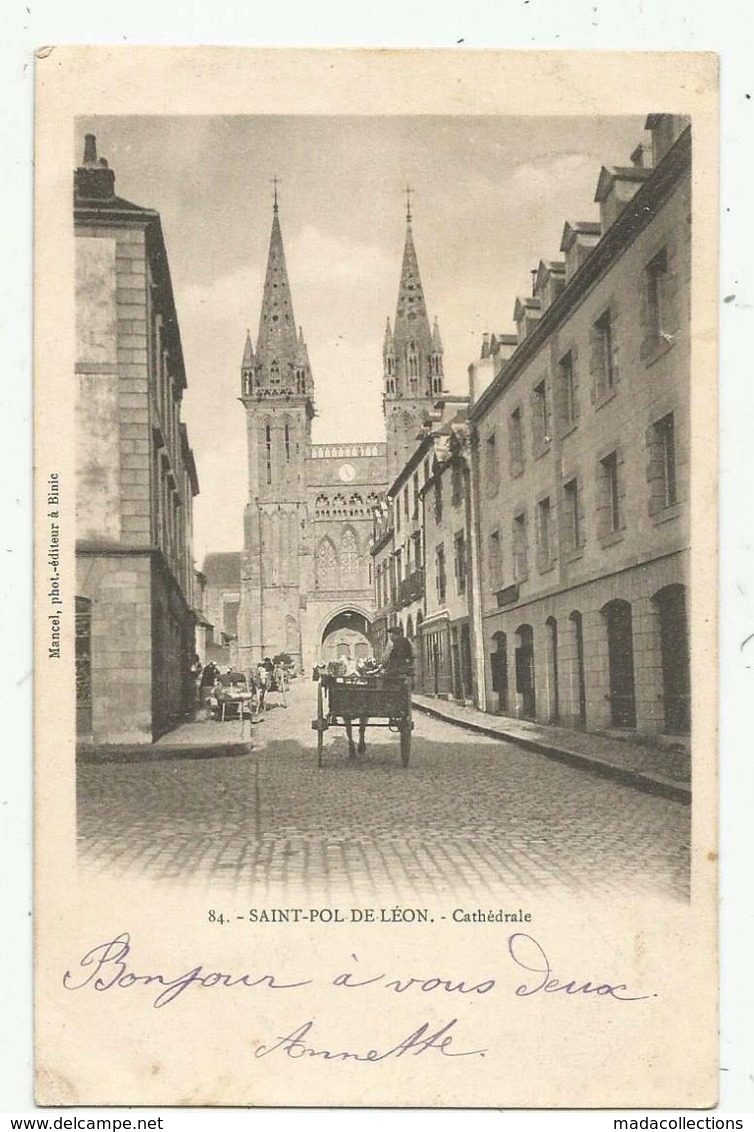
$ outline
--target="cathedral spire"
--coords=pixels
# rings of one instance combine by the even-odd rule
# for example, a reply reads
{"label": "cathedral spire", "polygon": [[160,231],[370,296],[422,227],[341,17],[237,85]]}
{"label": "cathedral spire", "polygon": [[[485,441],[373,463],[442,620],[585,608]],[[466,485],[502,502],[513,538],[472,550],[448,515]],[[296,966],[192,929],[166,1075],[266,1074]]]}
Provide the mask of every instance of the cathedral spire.
{"label": "cathedral spire", "polygon": [[280,224],[277,194],[277,180],[274,181],[274,193],[273,216],[257,343],[256,358],[262,369],[263,383],[285,384],[288,378],[292,378],[299,347]]}
{"label": "cathedral spire", "polygon": [[[432,338],[413,235],[409,196],[409,201],[405,243],[393,337],[396,356],[401,356],[407,353],[415,354],[420,357],[429,355],[432,347]],[[413,190],[407,189],[407,196]]]}

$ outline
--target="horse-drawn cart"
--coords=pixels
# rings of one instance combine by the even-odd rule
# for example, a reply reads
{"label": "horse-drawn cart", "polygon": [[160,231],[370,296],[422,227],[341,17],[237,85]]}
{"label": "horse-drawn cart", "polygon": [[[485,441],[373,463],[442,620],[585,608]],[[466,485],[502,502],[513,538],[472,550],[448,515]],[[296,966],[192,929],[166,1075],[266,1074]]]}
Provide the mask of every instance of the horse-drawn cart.
{"label": "horse-drawn cart", "polygon": [[409,764],[412,732],[411,677],[382,674],[356,679],[319,673],[317,694],[317,718],[312,721],[312,729],[317,732],[318,767],[323,765],[323,733],[332,727],[341,726],[345,728],[352,748],[352,725],[357,722],[361,736],[366,726],[386,728],[399,735],[401,762],[405,768]]}

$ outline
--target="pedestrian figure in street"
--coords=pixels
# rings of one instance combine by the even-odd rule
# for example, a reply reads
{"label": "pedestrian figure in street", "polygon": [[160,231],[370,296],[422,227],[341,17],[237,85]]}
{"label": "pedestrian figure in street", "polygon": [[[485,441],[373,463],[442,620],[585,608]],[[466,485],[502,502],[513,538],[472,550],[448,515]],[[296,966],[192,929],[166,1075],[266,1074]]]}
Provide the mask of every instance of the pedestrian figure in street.
{"label": "pedestrian figure in street", "polygon": [[216,664],[211,660],[204,668],[201,675],[200,686],[200,697],[201,705],[205,710],[205,719],[208,720],[211,716],[210,703],[214,687],[217,683],[219,676],[219,670]]}
{"label": "pedestrian figure in street", "polygon": [[270,682],[270,674],[264,661],[260,661],[254,674],[254,682],[257,695],[257,712],[264,713],[266,709],[266,695]]}
{"label": "pedestrian figure in street", "polygon": [[284,666],[280,663],[274,665],[273,674],[273,681],[272,686],[280,695],[282,699],[282,705],[287,708],[286,685],[286,672]]}
{"label": "pedestrian figure in street", "polygon": [[202,665],[198,654],[194,654],[193,660],[189,670],[191,685],[191,711],[195,712],[200,705],[201,701],[200,692],[200,682],[202,671]]}

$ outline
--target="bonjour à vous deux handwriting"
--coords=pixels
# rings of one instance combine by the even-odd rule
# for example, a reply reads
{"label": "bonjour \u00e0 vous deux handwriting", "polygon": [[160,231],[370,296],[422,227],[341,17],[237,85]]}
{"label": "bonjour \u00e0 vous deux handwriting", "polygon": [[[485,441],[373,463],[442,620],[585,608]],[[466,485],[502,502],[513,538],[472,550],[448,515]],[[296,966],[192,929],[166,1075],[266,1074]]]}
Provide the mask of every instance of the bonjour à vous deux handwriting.
{"label": "bonjour \u00e0 vous deux handwriting", "polygon": [[[615,1003],[633,1003],[655,998],[654,994],[633,994],[625,983],[558,972],[543,945],[530,934],[516,931],[507,937],[505,960],[513,981],[494,977],[475,979],[429,974],[398,974],[364,971],[353,953],[346,968],[325,981],[344,994],[368,987],[407,997],[460,1000],[502,991],[520,999],[554,995],[560,998],[588,998]],[[139,972],[130,960],[131,938],[127,931],[86,951],[74,969],[65,971],[62,982],[65,990],[107,993],[139,988],[149,991],[153,1008],[161,1009],[172,1004],[190,989],[249,990],[276,993],[290,993],[322,982],[322,978],[306,977],[292,979],[269,973],[227,973],[197,965],[178,975]],[[483,1057],[489,1052],[486,1047],[470,1048],[458,1032],[459,1020],[455,1017],[437,1026],[423,1020],[412,1032],[381,1049],[345,1050],[323,1046],[318,1037],[314,1020],[306,1020],[286,1034],[276,1035],[255,1047],[254,1056],[260,1059],[277,1053],[293,1059],[315,1057],[325,1060],[377,1062],[406,1055],[416,1056],[432,1051],[444,1057]]]}

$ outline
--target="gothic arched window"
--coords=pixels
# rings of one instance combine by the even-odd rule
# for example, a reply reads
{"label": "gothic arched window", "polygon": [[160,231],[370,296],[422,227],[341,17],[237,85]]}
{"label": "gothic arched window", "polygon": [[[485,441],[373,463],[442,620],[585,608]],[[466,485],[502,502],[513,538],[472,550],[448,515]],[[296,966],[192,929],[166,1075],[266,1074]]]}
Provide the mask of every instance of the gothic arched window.
{"label": "gothic arched window", "polygon": [[324,538],[319,545],[316,562],[316,580],[317,588],[331,590],[338,588],[338,562],[335,547],[329,538]]}
{"label": "gothic arched window", "polygon": [[360,494],[356,493],[350,497],[348,507],[348,513],[350,517],[359,517],[363,514],[364,504],[363,498]]}
{"label": "gothic arched window", "polygon": [[347,528],[342,536],[341,547],[342,585],[347,588],[354,588],[360,580],[360,563],[356,536],[351,528]]}
{"label": "gothic arched window", "polygon": [[346,500],[344,496],[337,493],[333,500],[332,507],[332,513],[334,517],[344,517],[346,514]]}
{"label": "gothic arched window", "polygon": [[272,385],[280,385],[280,370],[278,360],[272,360],[270,367],[270,381]]}

